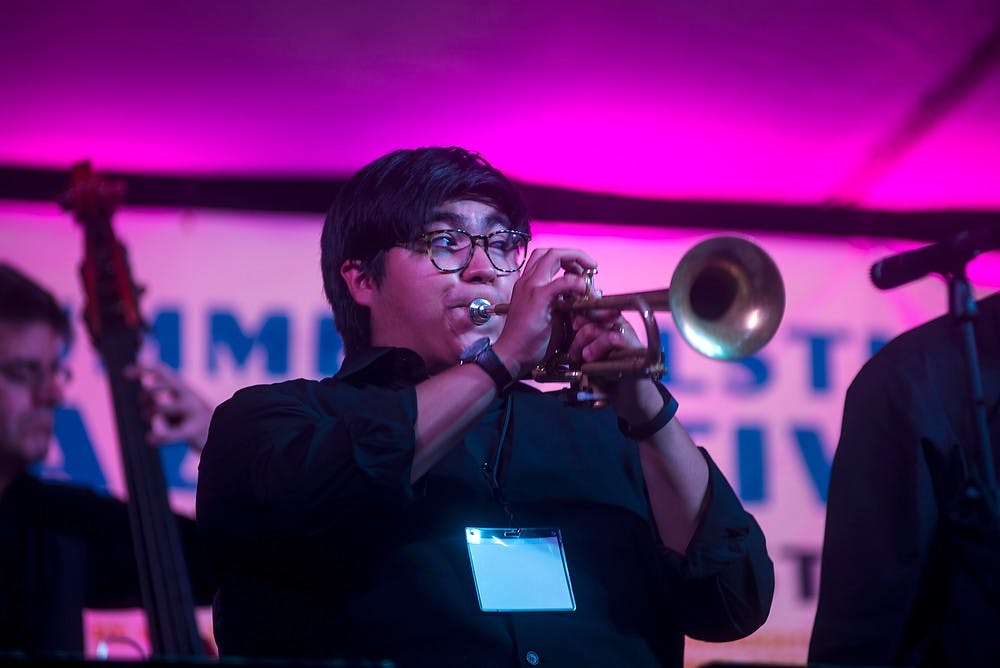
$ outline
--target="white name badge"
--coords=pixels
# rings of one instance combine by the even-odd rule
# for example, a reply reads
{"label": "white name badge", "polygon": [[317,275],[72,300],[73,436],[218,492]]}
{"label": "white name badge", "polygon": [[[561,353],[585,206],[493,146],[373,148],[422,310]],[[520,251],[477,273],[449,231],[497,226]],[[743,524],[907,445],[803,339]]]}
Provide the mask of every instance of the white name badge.
{"label": "white name badge", "polygon": [[522,528],[486,528],[466,527],[466,539],[481,611],[490,612],[519,611],[573,611],[576,607],[560,532],[556,529]]}

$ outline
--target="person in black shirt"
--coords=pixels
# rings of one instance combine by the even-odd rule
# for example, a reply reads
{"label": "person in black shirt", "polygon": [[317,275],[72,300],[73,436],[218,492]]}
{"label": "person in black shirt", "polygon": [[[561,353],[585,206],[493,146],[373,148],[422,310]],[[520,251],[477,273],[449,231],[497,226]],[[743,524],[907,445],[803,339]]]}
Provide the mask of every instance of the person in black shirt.
{"label": "person in black shirt", "polygon": [[[996,665],[1000,649],[1000,519],[965,510],[968,479],[967,447],[977,442],[967,383],[962,334],[953,317],[946,315],[899,335],[865,364],[852,383],[846,397],[841,433],[831,470],[818,606],[809,651],[810,661],[847,665],[952,666]],[[974,327],[994,463],[1000,460],[1000,293],[980,300]]]}
{"label": "person in black shirt", "polygon": [[[82,612],[84,608],[119,608],[139,605],[139,583],[126,504],[75,485],[39,480],[28,469],[45,458],[53,435],[54,409],[61,403],[69,372],[61,360],[71,334],[68,318],[56,300],[38,284],[11,266],[0,262],[0,651],[81,653],[84,649]],[[155,365],[132,368],[130,372],[141,378],[152,419],[149,440],[154,444],[185,438],[196,449],[203,444],[211,408],[167,369]],[[217,584],[205,558],[199,555],[199,538],[193,520],[184,520],[181,526],[198,600],[208,601]]]}
{"label": "person in black shirt", "polygon": [[[321,240],[323,281],[347,355],[340,372],[322,381],[298,380],[241,390],[216,410],[200,465],[197,499],[198,522],[218,561],[222,582],[215,604],[216,637],[223,656],[387,658],[403,666],[624,665],[681,666],[684,635],[720,642],[749,635],[766,620],[773,592],[773,570],[761,532],[707,454],[695,446],[675,415],[677,403],[665,388],[646,378],[602,383],[610,408],[576,408],[517,381],[544,357],[552,332],[552,305],[559,297],[586,294],[585,272],[597,264],[581,250],[545,248],[527,254],[528,215],[515,186],[481,157],[456,147],[394,151],[363,168],[342,188],[327,217]],[[639,342],[619,313],[604,311],[573,316],[572,360],[600,361]],[[511,305],[506,315],[477,326],[470,320],[469,303],[478,298]]]}

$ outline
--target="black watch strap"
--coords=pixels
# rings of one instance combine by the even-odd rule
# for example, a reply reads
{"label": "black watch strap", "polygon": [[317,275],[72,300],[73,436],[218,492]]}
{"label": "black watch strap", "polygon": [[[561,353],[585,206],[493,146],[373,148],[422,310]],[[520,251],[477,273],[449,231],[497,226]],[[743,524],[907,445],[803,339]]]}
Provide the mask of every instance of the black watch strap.
{"label": "black watch strap", "polygon": [[674,418],[679,406],[677,401],[661,383],[655,382],[655,386],[664,401],[664,405],[658,413],[645,423],[638,425],[631,425],[622,418],[618,418],[618,425],[621,432],[627,437],[637,441],[649,438]]}
{"label": "black watch strap", "polygon": [[469,358],[463,358],[460,363],[464,364],[469,362],[473,362],[480,366],[491,378],[496,386],[498,393],[504,393],[514,384],[515,380],[506,367],[496,354],[488,340],[481,349]]}

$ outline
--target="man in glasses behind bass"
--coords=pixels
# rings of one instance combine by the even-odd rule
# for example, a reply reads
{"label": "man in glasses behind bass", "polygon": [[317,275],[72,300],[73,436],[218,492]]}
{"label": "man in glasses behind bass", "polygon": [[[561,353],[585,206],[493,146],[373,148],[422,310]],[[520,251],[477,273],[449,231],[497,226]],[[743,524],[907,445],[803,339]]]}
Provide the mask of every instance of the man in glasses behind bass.
{"label": "man in glasses behind bass", "polygon": [[[63,359],[71,340],[72,326],[61,304],[41,284],[11,265],[0,261],[0,663],[11,659],[11,652],[37,660],[59,653],[65,658],[80,658],[85,648],[83,616],[84,608],[126,608],[140,605],[140,576],[135,558],[127,505],[121,500],[74,483],[41,479],[32,468],[46,459],[53,441],[56,409],[62,404],[70,373]],[[211,407],[178,375],[162,364],[131,367],[143,386],[141,399],[150,416],[146,441],[154,446],[184,440],[195,452],[203,446]],[[216,585],[211,567],[200,548],[198,532],[192,519],[177,517],[196,601],[209,603]]]}
{"label": "man in glasses behind bass", "polygon": [[[607,409],[576,407],[519,382],[544,356],[552,331],[552,305],[559,297],[584,294],[593,259],[580,250],[541,248],[528,253],[529,223],[525,205],[511,182],[479,156],[456,147],[393,151],[363,168],[344,185],[326,218],[321,240],[323,281],[347,355],[338,374],[322,381],[298,380],[243,389],[216,410],[200,469],[197,519],[223,571],[215,608],[216,637],[224,656],[390,659],[401,666],[485,666],[681,666],[684,635],[711,641],[734,640],[754,632],[767,618],[773,591],[773,570],[761,531],[706,452],[696,447],[676,416],[677,402],[663,386],[647,378],[602,383],[611,400]],[[575,315],[569,356],[578,362],[604,359],[639,342],[619,313],[604,311]],[[475,298],[511,305],[506,315],[474,325],[468,307]]]}

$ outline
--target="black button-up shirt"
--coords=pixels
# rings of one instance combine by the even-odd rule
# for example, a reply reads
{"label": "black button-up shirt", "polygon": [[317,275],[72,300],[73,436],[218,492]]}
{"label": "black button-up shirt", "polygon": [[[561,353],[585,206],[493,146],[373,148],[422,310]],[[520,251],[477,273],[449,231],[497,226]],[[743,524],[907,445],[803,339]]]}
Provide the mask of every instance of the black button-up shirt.
{"label": "black button-up shirt", "polygon": [[[497,399],[479,424],[415,485],[409,484],[417,409],[414,384],[427,377],[422,362],[412,351],[377,349],[347,362],[335,378],[318,381],[299,380],[244,389],[217,409],[200,468],[198,519],[220,562],[224,580],[216,602],[216,633],[223,655],[388,658],[403,666],[475,665],[479,666],[682,665],[684,634],[707,640],[731,640],[753,632],[766,618],[773,591],[773,571],[760,530],[710,459],[709,501],[686,555],[677,554],[660,545],[647,503],[636,443],[621,435],[612,411],[568,407],[552,396],[519,384],[504,400]],[[573,612],[488,613],[480,611],[465,541],[464,526],[507,526],[509,520],[497,496],[505,501],[519,526],[560,528],[577,607]],[[503,423],[508,423],[497,466],[498,496],[481,467],[496,452]]]}
{"label": "black button-up shirt", "polygon": [[[818,604],[809,655],[811,661],[842,665],[971,666],[996,665],[1000,652],[1000,516],[979,498],[967,494],[969,462],[981,461],[969,389],[964,333],[949,315],[930,321],[895,338],[862,368],[847,391],[842,429],[831,472]],[[974,326],[991,451],[996,476],[1000,478],[1000,292],[980,301]]]}
{"label": "black button-up shirt", "polygon": [[[123,501],[70,484],[42,481],[29,474],[21,474],[0,496],[0,650],[21,650],[29,652],[84,652],[83,608],[124,608],[140,605],[140,588],[127,507]],[[194,522],[187,518],[178,518],[181,537],[196,600],[201,603],[210,602],[217,583],[200,546]]]}

